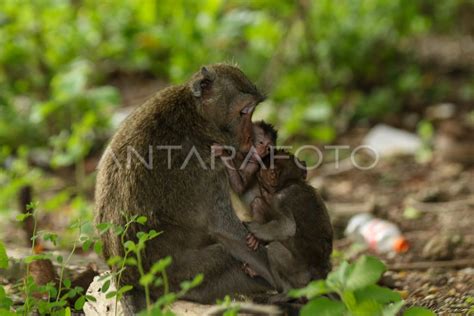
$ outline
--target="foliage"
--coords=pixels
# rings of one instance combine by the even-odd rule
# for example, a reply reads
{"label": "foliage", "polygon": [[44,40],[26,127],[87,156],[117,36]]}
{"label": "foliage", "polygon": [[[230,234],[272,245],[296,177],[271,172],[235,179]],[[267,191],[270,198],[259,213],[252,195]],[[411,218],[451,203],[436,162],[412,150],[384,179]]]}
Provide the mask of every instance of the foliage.
{"label": "foliage", "polygon": [[[396,315],[403,306],[404,302],[398,293],[387,288],[382,287],[376,284],[385,270],[384,264],[376,258],[368,256],[362,256],[355,263],[351,264],[344,262],[335,270],[329,274],[326,280],[313,281],[305,288],[291,291],[289,295],[296,298],[302,297],[306,297],[311,301],[302,308],[300,316],[310,315]],[[404,315],[434,315],[434,313],[423,308],[417,307],[406,310]],[[340,297],[340,301],[331,299],[325,296],[334,293]]]}
{"label": "foliage", "polygon": [[69,194],[82,194],[90,182],[85,176],[84,159],[102,148],[112,129],[111,116],[120,102],[119,91],[111,83],[122,75],[140,74],[174,83],[182,82],[202,64],[224,61],[236,62],[272,97],[260,106],[257,115],[265,117],[279,126],[282,141],[294,136],[329,143],[353,121],[365,120],[399,110],[405,105],[420,102],[428,103],[442,100],[446,94],[446,82],[432,79],[434,75],[423,69],[403,43],[429,31],[435,26],[436,31],[453,29],[456,11],[466,1],[455,0],[448,3],[400,0],[312,1],[268,1],[244,2],[239,0],[173,1],[168,0],[60,1],[56,0],[32,1],[0,0],[0,145],[0,185],[8,189],[0,194],[0,209],[11,203],[11,194],[23,183],[36,184],[44,181],[38,168],[25,168],[18,174],[10,164],[10,160],[28,166],[39,161],[42,169],[75,166],[76,187]]}
{"label": "foliage", "polygon": [[[77,286],[73,287],[71,279],[65,277],[65,268],[69,263],[72,256],[81,242],[83,251],[88,251],[91,247],[98,255],[102,254],[102,242],[97,235],[89,236],[84,234],[84,228],[91,224],[78,220],[71,224],[70,228],[77,231],[78,235],[67,257],[59,255],[55,257],[48,253],[33,253],[38,239],[52,242],[55,247],[61,237],[53,233],[43,231],[38,233],[36,215],[39,207],[39,203],[32,203],[26,207],[28,212],[17,216],[18,221],[25,221],[29,216],[33,218],[32,254],[23,259],[27,267],[22,287],[24,291],[25,301],[23,305],[15,307],[13,313],[13,301],[6,293],[4,287],[0,285],[0,314],[5,315],[16,315],[27,314],[36,311],[41,315],[68,315],[72,310],[81,311],[86,301],[96,302],[96,298],[85,293],[86,289]],[[137,241],[125,240],[125,235],[132,225],[144,225],[148,219],[143,216],[132,216],[123,227],[108,223],[98,224],[96,228],[100,234],[111,232],[120,236],[125,253],[124,257],[113,257],[107,262],[112,266],[116,267],[115,271],[100,278],[104,281],[101,291],[106,294],[107,300],[114,297],[117,311],[117,303],[125,293],[133,289],[133,285],[124,285],[116,290],[109,290],[111,283],[120,284],[121,276],[126,267],[136,268],[140,276],[140,285],[144,288],[146,297],[147,307],[140,315],[170,316],[175,315],[168,310],[168,306],[201,283],[204,275],[197,275],[193,280],[181,282],[181,291],[175,293],[170,291],[166,272],[166,268],[171,264],[171,257],[166,257],[153,264],[147,272],[142,262],[142,253],[145,249],[146,242],[159,236],[158,232],[152,230],[148,232],[137,232]],[[53,282],[43,285],[36,284],[30,273],[29,265],[36,260],[43,260],[56,261],[60,267],[59,279],[57,285]],[[155,303],[151,302],[149,291],[151,287],[160,287],[164,287],[164,293]],[[8,259],[3,242],[0,241],[0,269],[6,269],[8,265]],[[74,306],[69,306],[70,299],[74,299]],[[45,294],[38,298],[37,293]]]}

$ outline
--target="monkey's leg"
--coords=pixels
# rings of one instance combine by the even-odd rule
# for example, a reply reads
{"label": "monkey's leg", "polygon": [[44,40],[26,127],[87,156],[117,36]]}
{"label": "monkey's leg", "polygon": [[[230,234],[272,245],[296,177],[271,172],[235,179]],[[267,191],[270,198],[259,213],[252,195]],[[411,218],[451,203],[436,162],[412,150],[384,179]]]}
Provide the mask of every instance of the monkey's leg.
{"label": "monkey's leg", "polygon": [[261,278],[252,278],[245,274],[242,268],[242,263],[233,258],[227,250],[220,244],[215,244],[199,250],[187,250],[177,255],[175,255],[176,259],[173,264],[174,267],[179,267],[179,272],[175,269],[171,269],[170,274],[175,273],[174,277],[178,274],[189,274],[189,269],[193,269],[197,272],[204,273],[204,278],[203,283],[185,295],[185,299],[202,303],[216,303],[216,299],[222,299],[227,295],[234,296],[237,294],[249,295],[258,293],[261,294],[271,289],[267,282]]}
{"label": "monkey's leg", "polygon": [[311,278],[310,272],[306,265],[299,260],[289,249],[279,242],[271,242],[267,247],[268,255],[272,272],[279,280],[284,285],[283,290],[285,292],[292,288],[299,288],[308,284]]}
{"label": "monkey's leg", "polygon": [[[222,201],[218,201],[216,206],[214,215],[210,222],[209,232],[217,239],[234,258],[244,263],[248,263],[250,267],[274,287],[277,285],[271,273],[265,248],[260,247],[255,251],[251,249],[247,246],[246,238],[249,232],[236,216],[230,205],[223,205]],[[225,210],[230,208],[230,210]]]}

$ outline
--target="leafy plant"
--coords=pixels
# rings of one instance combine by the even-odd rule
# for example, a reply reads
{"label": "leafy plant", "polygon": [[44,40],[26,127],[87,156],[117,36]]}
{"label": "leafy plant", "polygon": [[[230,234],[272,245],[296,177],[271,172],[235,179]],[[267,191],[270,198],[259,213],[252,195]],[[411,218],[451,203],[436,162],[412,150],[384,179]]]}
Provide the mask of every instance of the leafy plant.
{"label": "leafy plant", "polygon": [[[144,216],[139,216],[135,215],[128,219],[123,227],[114,225],[110,223],[103,223],[96,225],[101,235],[109,231],[120,237],[124,252],[124,257],[116,256],[109,258],[108,265],[115,267],[114,271],[106,280],[102,288],[102,292],[106,293],[106,299],[115,298],[115,311],[117,312],[118,302],[123,296],[127,292],[134,288],[130,285],[123,285],[116,290],[107,292],[112,281],[117,285],[122,285],[121,278],[125,269],[130,268],[136,268],[140,277],[139,284],[143,287],[145,294],[146,306],[146,310],[141,313],[144,315],[174,315],[168,310],[168,306],[187,293],[187,292],[201,283],[204,275],[200,274],[190,281],[185,281],[180,284],[181,290],[176,293],[170,292],[166,269],[172,262],[171,257],[166,257],[156,262],[146,271],[142,261],[142,254],[148,241],[159,236],[160,233],[153,230],[147,232],[139,231],[136,235],[136,241],[126,240],[125,236],[132,225],[144,225],[148,219]],[[163,294],[155,303],[151,303],[150,292],[151,287],[163,287]]]}
{"label": "leafy plant", "polygon": [[[379,260],[373,257],[367,256],[362,256],[355,263],[351,264],[344,262],[334,271],[329,274],[326,280],[320,280],[311,282],[308,286],[302,289],[292,290],[289,294],[293,298],[307,297],[310,302],[302,308],[300,316],[310,315],[396,315],[403,306],[404,302],[398,293],[387,288],[382,287],[376,284],[385,270],[384,264]],[[406,310],[404,315],[436,315],[430,311],[417,307]],[[331,299],[326,295],[331,294],[337,294],[341,301]]]}

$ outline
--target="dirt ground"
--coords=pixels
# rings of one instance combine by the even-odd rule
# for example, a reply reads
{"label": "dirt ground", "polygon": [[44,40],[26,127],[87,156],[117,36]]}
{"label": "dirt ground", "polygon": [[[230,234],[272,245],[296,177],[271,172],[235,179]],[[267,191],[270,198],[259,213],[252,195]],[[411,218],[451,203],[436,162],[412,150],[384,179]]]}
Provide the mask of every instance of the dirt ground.
{"label": "dirt ground", "polygon": [[[370,254],[379,256],[386,262],[388,269],[380,283],[385,286],[398,290],[408,304],[429,307],[440,315],[467,315],[474,302],[474,168],[459,164],[434,159],[431,163],[423,164],[417,163],[411,155],[381,160],[372,170],[359,170],[355,168],[318,177],[317,172],[312,182],[318,187],[328,203],[334,222],[336,233],[335,249],[345,258],[353,259],[362,254]],[[376,216],[396,223],[410,243],[410,248],[406,253],[394,255],[375,254],[368,250],[356,247],[352,241],[343,236],[343,232],[348,219],[353,212],[371,212]]]}

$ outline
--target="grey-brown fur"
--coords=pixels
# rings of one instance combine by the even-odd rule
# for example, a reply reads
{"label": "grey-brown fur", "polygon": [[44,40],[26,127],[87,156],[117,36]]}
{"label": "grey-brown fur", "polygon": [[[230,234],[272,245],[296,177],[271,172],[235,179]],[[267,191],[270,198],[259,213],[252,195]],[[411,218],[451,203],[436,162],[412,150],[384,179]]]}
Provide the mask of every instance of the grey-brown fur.
{"label": "grey-brown fur", "polygon": [[[251,124],[242,124],[243,120],[251,120],[251,114],[241,115],[242,107],[248,104],[258,104],[263,98],[256,88],[238,68],[223,64],[209,66],[194,75],[186,84],[169,87],[159,92],[134,111],[121,125],[108,146],[99,164],[96,189],[96,219],[98,223],[109,222],[121,225],[126,224],[124,214],[132,215],[137,214],[147,216],[148,222],[143,226],[132,226],[125,239],[134,239],[138,230],[148,231],[152,229],[163,232],[160,236],[148,242],[144,258],[145,272],[156,261],[168,255],[173,256],[173,262],[168,272],[172,292],[176,291],[180,282],[191,279],[198,273],[204,273],[204,282],[199,288],[189,293],[188,299],[210,304],[227,294],[247,294],[259,292],[270,288],[273,281],[268,265],[265,248],[254,252],[246,247],[245,236],[249,233],[236,216],[231,206],[227,176],[220,160],[215,160],[216,168],[204,170],[194,155],[185,169],[179,170],[189,151],[194,145],[208,168],[211,163],[210,146],[215,142],[235,146],[239,144],[238,127]],[[132,284],[136,288],[124,301],[129,314],[143,308],[143,293],[139,292],[137,272],[127,268],[122,277],[122,284]],[[110,232],[103,235],[105,257],[124,256],[123,248],[118,237]],[[132,152],[131,164],[127,167],[127,152],[130,145],[139,155],[148,160],[149,145],[153,150],[153,167],[150,171]],[[264,278],[251,279],[241,269],[242,262],[246,262]],[[171,150],[171,168],[168,168],[168,154],[166,150],[157,150],[156,146],[164,145],[182,146],[183,150]],[[160,289],[153,289],[152,296],[156,299],[161,293]]]}

